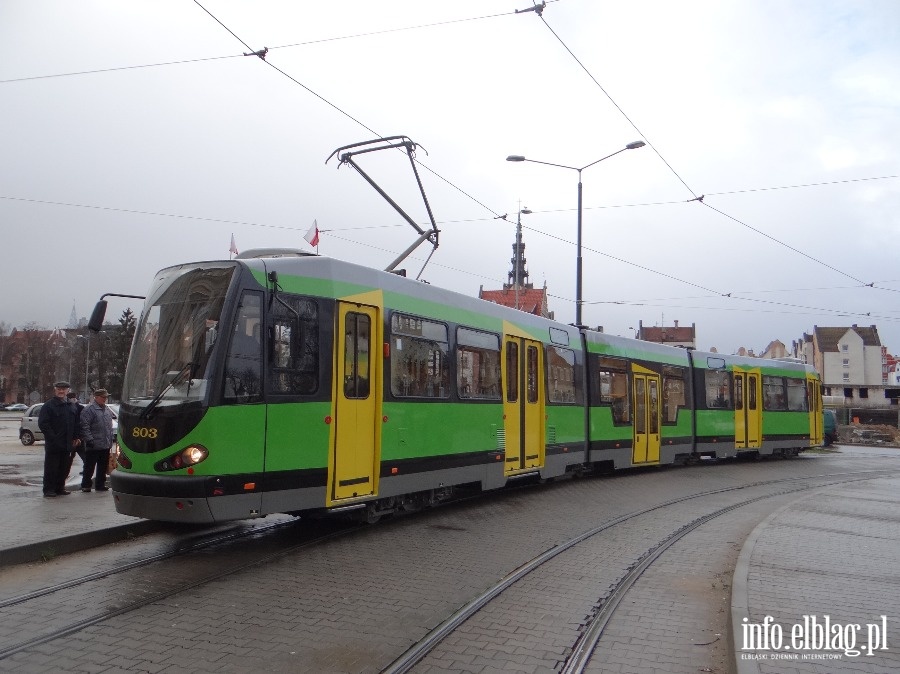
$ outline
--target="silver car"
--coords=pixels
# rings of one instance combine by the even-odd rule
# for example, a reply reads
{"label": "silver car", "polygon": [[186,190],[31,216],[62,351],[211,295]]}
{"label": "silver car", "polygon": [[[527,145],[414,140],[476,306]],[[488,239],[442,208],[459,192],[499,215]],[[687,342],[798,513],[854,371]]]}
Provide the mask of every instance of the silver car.
{"label": "silver car", "polygon": [[22,418],[20,424],[19,436],[22,444],[28,446],[33,444],[38,440],[43,441],[44,437],[38,426],[38,416],[44,403],[40,403],[31,406],[27,409]]}

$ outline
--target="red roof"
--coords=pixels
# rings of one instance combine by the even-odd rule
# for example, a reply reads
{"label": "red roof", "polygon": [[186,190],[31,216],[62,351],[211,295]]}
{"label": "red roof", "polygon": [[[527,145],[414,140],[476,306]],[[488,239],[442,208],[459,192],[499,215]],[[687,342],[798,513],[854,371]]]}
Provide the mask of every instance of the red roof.
{"label": "red roof", "polygon": [[672,342],[683,343],[693,343],[695,336],[693,326],[689,327],[685,326],[663,327],[649,327],[641,326],[639,336],[641,340],[662,343],[668,343]]}
{"label": "red roof", "polygon": [[520,288],[517,294],[514,289],[492,290],[481,290],[478,296],[482,299],[512,308],[516,308],[518,299],[518,309],[534,315],[545,315],[546,309],[546,298],[544,289],[534,289]]}

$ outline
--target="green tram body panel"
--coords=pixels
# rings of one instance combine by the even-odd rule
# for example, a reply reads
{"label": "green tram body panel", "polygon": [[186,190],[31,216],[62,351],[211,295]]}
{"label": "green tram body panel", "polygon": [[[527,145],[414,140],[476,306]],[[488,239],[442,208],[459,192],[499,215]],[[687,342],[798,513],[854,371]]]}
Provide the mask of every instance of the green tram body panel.
{"label": "green tram body panel", "polygon": [[310,402],[308,403],[277,403],[268,405],[268,433],[265,460],[267,471],[281,471],[315,469],[323,469],[327,466],[330,431],[327,419],[331,411],[331,404],[327,402]]}
{"label": "green tram body panel", "polygon": [[[613,461],[616,468],[632,466],[632,448],[635,443],[633,376],[663,382],[677,367],[684,373],[683,404],[658,416],[658,459],[635,459],[652,463],[671,463],[682,457],[705,451],[709,443],[735,447],[735,409],[707,409],[702,373],[717,369],[726,372],[754,370],[764,377],[817,378],[810,366],[704,353],[584,330],[353,264],[313,256],[296,258],[261,258],[232,261],[242,283],[232,283],[229,300],[236,305],[236,292],[257,291],[264,300],[260,323],[270,324],[279,300],[273,296],[273,274],[277,272],[277,294],[304,297],[318,304],[329,321],[341,307],[350,312],[354,304],[376,310],[377,323],[371,346],[381,379],[374,381],[375,490],[362,500],[372,501],[384,494],[401,494],[481,480],[483,489],[504,486],[503,466],[505,409],[504,401],[462,399],[457,390],[456,329],[462,327],[497,335],[504,359],[507,339],[539,344],[546,352],[553,347],[574,353],[575,402],[559,403],[541,400],[544,464],[541,476],[553,476],[590,463]],[[235,506],[218,506],[215,498],[208,498],[212,520],[328,508],[329,470],[336,451],[334,424],[338,387],[321,373],[333,371],[343,339],[337,341],[322,318],[319,360],[321,366],[317,394],[284,401],[263,394],[260,402],[241,404],[211,404],[182,438],[148,453],[138,452],[126,436],[139,423],[136,415],[122,425],[121,449],[127,458],[112,485],[128,501],[121,513],[156,516],[167,499],[141,496],[139,479],[165,479],[166,494],[176,490],[176,480],[207,480],[201,488],[210,494],[209,480],[233,479],[220,501],[246,499]],[[394,313],[446,325],[450,352],[446,399],[395,397],[391,392],[391,321]],[[629,422],[614,423],[612,403],[601,401],[599,391],[591,390],[592,358],[611,357],[625,362],[631,413]],[[761,411],[762,442],[800,450],[809,446],[810,423],[808,411]],[[159,471],[160,462],[194,443],[208,449],[208,456],[190,469]],[[547,358],[542,358],[542,390],[549,390]],[[250,495],[227,491],[244,479]],[[660,387],[656,402],[662,409],[664,392]],[[264,368],[270,356],[264,350],[261,362]],[[159,519],[179,519],[169,511]],[[265,491],[281,494],[266,500]],[[194,522],[208,516],[199,512]]]}
{"label": "green tram body panel", "polygon": [[423,458],[447,457],[481,451],[498,451],[498,429],[502,428],[502,406],[498,403],[474,403],[464,404],[448,402],[392,402],[384,404],[384,416],[388,419],[382,426],[382,463]]}

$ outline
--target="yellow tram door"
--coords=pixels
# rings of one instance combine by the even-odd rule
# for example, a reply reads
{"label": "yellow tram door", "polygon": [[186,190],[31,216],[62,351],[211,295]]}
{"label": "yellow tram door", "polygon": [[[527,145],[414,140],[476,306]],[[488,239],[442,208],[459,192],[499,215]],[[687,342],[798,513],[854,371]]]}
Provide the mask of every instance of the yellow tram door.
{"label": "yellow tram door", "polygon": [[516,337],[507,336],[504,341],[505,351],[502,369],[504,388],[505,471],[507,475],[542,467],[544,463],[545,449],[545,417],[543,387],[544,378],[543,373],[544,365],[543,350],[540,342]]}
{"label": "yellow tram door", "polygon": [[333,398],[335,402],[332,434],[333,444],[329,464],[329,503],[354,498],[377,494],[378,425],[377,420],[380,373],[380,336],[377,307],[343,302],[338,304],[335,337],[335,361]]}
{"label": "yellow tram door", "polygon": [[735,416],[735,448],[761,448],[761,377],[759,371],[741,371],[736,369],[733,373]]}
{"label": "yellow tram door", "polygon": [[634,414],[633,464],[650,464],[659,462],[661,441],[660,428],[660,375],[632,363]]}
{"label": "yellow tram door", "polygon": [[810,446],[817,446],[822,445],[824,441],[824,435],[823,402],[821,392],[821,382],[815,376],[807,373],[807,394],[809,401]]}

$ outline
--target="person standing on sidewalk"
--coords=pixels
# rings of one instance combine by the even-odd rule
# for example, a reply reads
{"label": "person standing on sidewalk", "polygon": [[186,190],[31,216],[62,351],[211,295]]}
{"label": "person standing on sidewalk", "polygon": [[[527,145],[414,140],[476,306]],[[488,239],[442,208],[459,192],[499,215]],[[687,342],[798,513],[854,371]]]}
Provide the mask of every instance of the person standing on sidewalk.
{"label": "person standing on sidewalk", "polygon": [[71,455],[81,444],[77,410],[65,399],[70,386],[68,382],[61,381],[54,384],[55,396],[44,403],[39,414],[38,424],[45,437],[45,454],[43,484],[43,497],[52,497],[71,494],[64,488],[71,465]]}
{"label": "person standing on sidewalk", "polygon": [[95,474],[93,487],[98,491],[107,491],[106,480],[106,473],[110,450],[114,442],[113,423],[113,412],[107,405],[108,393],[107,389],[96,389],[94,393],[94,402],[84,408],[81,413],[81,434],[84,444],[85,459],[81,485],[82,492],[90,493],[92,484],[92,475]]}

